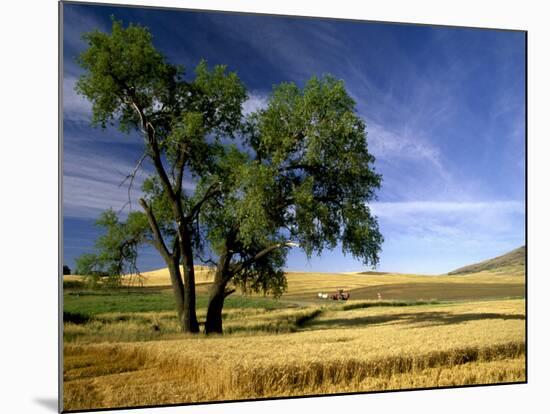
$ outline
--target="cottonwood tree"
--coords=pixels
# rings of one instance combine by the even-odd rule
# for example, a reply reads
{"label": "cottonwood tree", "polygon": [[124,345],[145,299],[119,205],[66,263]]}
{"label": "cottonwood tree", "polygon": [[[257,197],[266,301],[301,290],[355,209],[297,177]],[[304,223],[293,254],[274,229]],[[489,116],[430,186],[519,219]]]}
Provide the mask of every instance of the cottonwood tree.
{"label": "cottonwood tree", "polygon": [[[107,226],[107,234],[132,250],[143,243],[153,244],[167,263],[183,331],[199,331],[195,310],[194,260],[212,264],[216,270],[210,294],[205,325],[205,333],[222,333],[222,311],[225,298],[237,290],[282,294],[287,287],[283,269],[289,247],[298,246],[309,256],[339,246],[368,265],[376,265],[382,241],[377,222],[368,207],[382,178],[371,168],[375,158],[368,152],[364,122],[356,114],[354,101],[349,97],[342,82],[331,77],[313,78],[302,89],[290,82],[275,86],[267,107],[242,119],[241,106],[246,96],[244,87],[236,75],[219,66],[210,71],[203,61],[198,65],[193,80],[184,80],[182,68],[168,64],[152,45],[151,36],[145,28],[131,25],[127,29],[114,20],[112,34],[93,32],[86,35],[89,47],[79,60],[86,71],[76,88],[93,103],[93,122],[104,127],[110,122],[117,122],[122,130],[138,129],[144,137],[144,158],[152,162],[156,172],[144,181],[141,205],[143,212],[133,212],[125,222],[116,221]],[[126,259],[124,255],[111,254],[118,249],[116,243],[99,247],[114,270]],[[192,195],[182,188],[185,172],[189,172],[197,183]],[[239,146],[226,139],[238,136]],[[141,160],[129,178],[143,165]],[[183,282],[179,267],[180,263],[183,267]],[[131,224],[133,230],[122,230]]]}
{"label": "cottonwood tree", "polygon": [[[232,137],[240,124],[241,106],[246,96],[244,88],[236,74],[227,72],[225,66],[217,66],[210,70],[204,61],[197,65],[193,80],[184,80],[184,68],[170,64],[152,44],[152,36],[146,28],[132,24],[125,28],[121,22],[113,20],[111,33],[92,31],[83,36],[89,47],[79,56],[79,63],[85,71],[78,81],[75,89],[92,103],[92,123],[104,127],[114,123],[123,131],[139,130],[144,139],[144,153],[130,177],[130,182],[146,160],[153,165],[155,173],[146,183],[146,196],[139,201],[148,224],[148,229],[142,240],[153,244],[163,258],[169,270],[182,329],[187,332],[199,332],[195,308],[195,286],[193,246],[196,235],[193,229],[196,216],[207,199],[220,190],[214,185],[204,194],[194,198],[183,190],[184,173],[200,177],[210,169],[214,157],[220,146],[220,137]],[[183,281],[179,265],[183,266]]]}
{"label": "cottonwood tree", "polygon": [[245,122],[244,134],[245,150],[239,151],[234,147],[227,150],[214,173],[201,179],[201,187],[206,187],[213,182],[222,182],[222,191],[207,201],[208,207],[202,213],[207,239],[219,258],[207,313],[206,332],[222,332],[221,312],[224,298],[237,286],[244,290],[271,292],[278,295],[287,287],[283,271],[288,247],[299,246],[309,256],[341,245],[342,250],[360,259],[367,265],[376,265],[383,240],[376,221],[368,206],[380,185],[381,177],[371,168],[375,158],[368,152],[364,122],[355,114],[355,103],[346,92],[343,82],[329,76],[319,79],[314,77],[301,89],[292,83],[284,83],[274,88],[267,107],[252,114]]}

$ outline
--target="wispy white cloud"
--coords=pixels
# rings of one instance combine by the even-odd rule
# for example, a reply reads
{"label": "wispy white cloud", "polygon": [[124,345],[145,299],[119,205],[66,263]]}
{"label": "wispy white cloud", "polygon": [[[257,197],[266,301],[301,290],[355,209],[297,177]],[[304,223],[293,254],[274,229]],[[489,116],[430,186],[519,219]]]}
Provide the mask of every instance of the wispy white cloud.
{"label": "wispy white cloud", "polygon": [[[84,151],[78,152],[64,153],[63,180],[63,197],[64,217],[97,218],[102,211],[111,208],[123,214],[127,214],[130,210],[138,208],[138,199],[143,195],[141,188],[145,179],[152,171],[152,167],[146,164],[137,173],[130,189],[130,180],[125,179],[133,170],[136,165],[123,158],[104,156],[95,156]],[[195,183],[190,179],[184,179],[184,189],[192,193],[195,189]]]}
{"label": "wispy white cloud", "polygon": [[438,170],[442,174],[446,174],[442,162],[442,158],[441,151],[429,141],[422,136],[422,131],[413,131],[406,126],[395,130],[385,127],[378,123],[372,121],[368,123],[368,139],[369,147],[373,154],[378,158],[396,160],[407,159],[416,161],[420,163],[429,163]]}
{"label": "wispy white cloud", "polygon": [[63,80],[63,113],[64,119],[69,120],[86,122],[90,122],[92,115],[92,105],[87,99],[76,92],[75,87],[77,81],[77,77],[67,76]]}
{"label": "wispy white cloud", "polygon": [[135,166],[126,161],[116,158],[90,156],[91,154],[72,152],[64,154],[63,177],[63,197],[64,215],[70,217],[78,217],[95,218],[103,211],[109,208],[126,213],[129,209],[128,201],[137,207],[137,200],[142,194],[140,188],[146,175],[142,173],[137,174],[131,190],[128,194],[128,182],[121,184]]}
{"label": "wispy white cloud", "polygon": [[95,17],[92,13],[84,12],[85,8],[65,5],[63,10],[64,14],[63,19],[63,38],[65,47],[67,48],[69,52],[81,51],[85,48],[86,44],[82,38],[82,34],[93,30],[108,31],[110,27],[107,20],[101,20]]}
{"label": "wispy white cloud", "polygon": [[454,89],[460,82],[460,73],[454,68],[445,68],[444,75],[431,76],[408,59],[406,53],[398,54],[394,53],[395,65],[387,70],[395,72],[395,76],[388,76],[388,83],[374,82],[370,71],[353,61],[346,62],[346,84],[357,104],[359,115],[365,120],[369,148],[378,161],[375,166],[383,176],[382,194],[393,199],[404,199],[433,197],[433,191],[438,192],[437,198],[445,198],[454,193],[460,192],[464,195],[466,184],[456,182],[456,172],[447,152],[442,146],[447,138],[445,134],[459,107]]}
{"label": "wispy white cloud", "polygon": [[394,243],[405,240],[411,243],[430,243],[434,246],[461,249],[468,248],[486,248],[485,244],[511,243],[511,245],[524,243],[523,236],[525,213],[525,204],[521,201],[511,200],[465,202],[459,201],[421,201],[399,202],[379,202],[370,204],[372,211],[379,219],[383,232],[388,240]]}
{"label": "wispy white cloud", "polygon": [[[128,199],[127,192],[117,184],[113,182],[100,181],[90,178],[78,177],[69,175],[63,177],[64,199],[64,217],[97,218],[102,211],[111,208],[118,212],[127,213],[129,209],[127,205]],[[135,191],[132,197],[135,207],[137,199]]]}
{"label": "wispy white cloud", "polygon": [[268,96],[263,94],[253,92],[249,94],[248,98],[243,104],[242,109],[243,115],[247,115],[261,109],[265,109],[268,104]]}
{"label": "wispy white cloud", "polygon": [[[232,40],[244,45],[246,49],[255,51],[256,56],[261,56],[269,66],[270,71],[277,67],[284,72],[288,79],[305,80],[315,74],[319,75],[330,70],[320,67],[321,65],[328,68],[334,64],[342,61],[346,55],[345,45],[339,37],[338,31],[330,21],[317,20],[310,20],[307,25],[300,24],[296,19],[269,18],[260,20],[247,16],[228,18],[224,16],[213,15],[209,17],[209,25],[224,32],[224,38]],[[255,34],[252,36],[243,36],[242,25],[246,25],[249,32]],[[241,19],[237,25],[235,19]],[[321,55],[324,60],[320,59]]]}
{"label": "wispy white cloud", "polygon": [[451,214],[455,213],[462,214],[489,213],[493,214],[499,212],[509,214],[520,214],[524,213],[525,205],[522,201],[509,200],[505,201],[486,201],[472,202],[450,201],[414,201],[392,202],[375,202],[370,205],[375,214],[381,217],[391,217],[407,215],[426,214]]}

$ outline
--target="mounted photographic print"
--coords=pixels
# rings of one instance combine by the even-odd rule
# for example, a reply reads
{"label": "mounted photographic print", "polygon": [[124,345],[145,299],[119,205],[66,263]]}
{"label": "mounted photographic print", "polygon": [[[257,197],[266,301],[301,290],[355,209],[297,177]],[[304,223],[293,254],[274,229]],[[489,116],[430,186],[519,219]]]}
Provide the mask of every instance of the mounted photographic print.
{"label": "mounted photographic print", "polygon": [[60,2],[60,117],[62,247],[60,293],[61,404],[63,412],[407,390],[526,382],[526,32],[522,31],[177,9]]}

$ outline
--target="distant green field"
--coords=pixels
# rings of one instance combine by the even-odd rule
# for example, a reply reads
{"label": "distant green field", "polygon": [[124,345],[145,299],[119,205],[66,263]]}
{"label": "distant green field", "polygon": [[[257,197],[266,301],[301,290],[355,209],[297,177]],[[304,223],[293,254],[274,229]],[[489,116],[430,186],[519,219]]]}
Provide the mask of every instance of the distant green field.
{"label": "distant green field", "polygon": [[[71,290],[65,292],[63,310],[66,312],[88,316],[106,313],[119,312],[123,313],[132,312],[158,312],[175,310],[175,303],[173,294],[170,289],[144,289],[138,290],[115,289],[111,290],[87,291]],[[288,303],[283,302],[270,298],[235,295],[225,299],[224,308],[228,309],[235,308],[256,308],[269,310],[289,307]],[[198,310],[206,308],[208,301],[208,294],[198,294],[196,298]]]}

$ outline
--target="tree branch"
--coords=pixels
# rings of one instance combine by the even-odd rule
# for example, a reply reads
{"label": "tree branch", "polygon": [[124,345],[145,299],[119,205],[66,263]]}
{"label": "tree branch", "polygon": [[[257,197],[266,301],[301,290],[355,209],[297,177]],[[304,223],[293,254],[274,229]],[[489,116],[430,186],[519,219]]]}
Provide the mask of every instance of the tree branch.
{"label": "tree branch", "polygon": [[135,177],[143,162],[148,155],[145,152],[141,157],[136,165],[130,174],[125,177],[119,185],[119,187],[122,186],[129,178],[130,182],[128,188],[128,202],[122,207],[124,208],[127,203],[130,206],[130,210],[132,206],[131,201],[131,191]]}
{"label": "tree branch", "polygon": [[313,166],[308,164],[296,163],[298,164],[293,164],[279,167],[278,170],[280,172],[286,172],[301,169],[308,171],[314,170]]}
{"label": "tree branch", "polygon": [[221,182],[218,182],[211,184],[201,199],[195,204],[191,210],[191,211],[187,217],[188,221],[193,219],[195,215],[199,213],[202,206],[208,199],[217,193],[220,192],[220,188],[216,188],[217,186],[221,186]]}
{"label": "tree branch", "polygon": [[248,267],[260,259],[273,251],[281,248],[285,248],[298,247],[297,243],[290,241],[286,241],[286,242],[274,244],[265,248],[259,252],[253,257],[238,264],[234,272],[238,272]]}
{"label": "tree branch", "polygon": [[[145,128],[150,128],[145,132],[152,152],[151,158],[159,176],[163,187],[167,194],[172,204],[172,207],[177,225],[177,230],[180,246],[180,253],[184,253],[185,249],[186,227],[185,216],[183,212],[183,207],[179,196],[179,192],[176,194],[164,167],[159,146],[156,137],[154,128],[151,123],[146,120],[143,113],[133,100],[134,106],[140,115]],[[165,244],[163,249],[167,252]]]}
{"label": "tree branch", "polygon": [[175,166],[176,170],[175,181],[175,185],[176,193],[179,197],[182,191],[182,185],[183,181],[184,169],[186,158],[185,160],[185,155],[187,151],[185,148],[181,148],[176,161]]}
{"label": "tree branch", "polygon": [[172,243],[172,248],[173,246],[172,253],[173,256],[178,258],[178,262],[179,260],[180,254],[179,241],[177,236],[174,236]]}
{"label": "tree branch", "polygon": [[236,292],[236,289],[232,288],[225,290],[223,296],[224,294],[224,298],[228,297],[230,295],[235,292]]}
{"label": "tree branch", "polygon": [[214,266],[215,267],[219,264],[213,260],[214,259],[208,258],[206,259],[201,256],[200,254],[196,253],[195,254],[196,256],[203,264],[208,263]]}
{"label": "tree branch", "polygon": [[155,217],[152,210],[145,200],[142,198],[138,201],[144,210],[148,219],[151,229],[155,237],[156,241],[156,246],[160,253],[162,254],[166,261],[170,261],[170,253],[167,248],[163,238],[159,227]]}
{"label": "tree branch", "polygon": [[[162,162],[160,151],[156,137],[156,132],[154,127],[150,121],[146,117],[141,107],[137,103],[135,94],[128,88],[126,88],[128,94],[130,98],[130,105],[134,108],[140,119],[142,133],[146,136],[152,151],[152,160],[161,180],[162,185],[172,201],[175,203],[179,204],[179,201],[175,194],[166,171]],[[181,211],[181,204],[177,210]]]}

